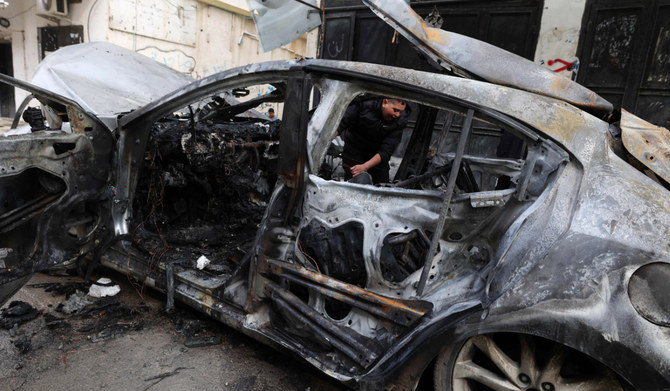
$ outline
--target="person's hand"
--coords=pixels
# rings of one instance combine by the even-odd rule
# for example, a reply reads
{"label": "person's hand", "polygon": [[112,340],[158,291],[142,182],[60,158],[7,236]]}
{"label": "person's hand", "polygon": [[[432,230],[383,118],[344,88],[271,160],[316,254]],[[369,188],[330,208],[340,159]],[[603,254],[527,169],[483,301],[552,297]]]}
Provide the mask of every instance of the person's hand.
{"label": "person's hand", "polygon": [[367,171],[366,167],[362,164],[361,164],[350,167],[350,171],[351,173],[354,177],[363,172]]}

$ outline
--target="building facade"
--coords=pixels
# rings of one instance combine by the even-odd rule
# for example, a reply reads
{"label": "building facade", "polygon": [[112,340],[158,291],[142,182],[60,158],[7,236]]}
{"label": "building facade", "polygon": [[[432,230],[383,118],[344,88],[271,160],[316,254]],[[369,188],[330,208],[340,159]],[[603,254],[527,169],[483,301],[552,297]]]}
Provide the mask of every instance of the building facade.
{"label": "building facade", "polygon": [[[307,42],[310,38],[304,36],[290,44],[266,53],[261,49],[254,25],[245,0],[17,0],[8,0],[9,6],[0,10],[0,17],[8,22],[0,24],[0,72],[25,80],[31,80],[35,68],[44,57],[60,47],[81,42],[107,41],[148,56],[180,72],[199,78],[237,66],[260,61],[288,59],[315,56],[316,42]],[[1,110],[0,116],[11,116],[25,96],[14,96],[14,90],[0,91]]]}

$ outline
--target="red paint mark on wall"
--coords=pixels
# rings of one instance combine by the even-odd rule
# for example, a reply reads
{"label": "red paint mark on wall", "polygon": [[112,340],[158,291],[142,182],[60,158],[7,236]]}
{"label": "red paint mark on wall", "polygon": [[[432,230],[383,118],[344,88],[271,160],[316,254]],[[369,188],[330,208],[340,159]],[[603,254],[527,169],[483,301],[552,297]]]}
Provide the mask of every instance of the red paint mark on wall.
{"label": "red paint mark on wall", "polygon": [[547,63],[548,66],[552,66],[556,63],[564,65],[556,69],[553,69],[553,72],[561,72],[566,70],[571,71],[578,65],[578,60],[573,61],[575,62],[570,62],[560,59],[556,59],[552,60],[548,60]]}

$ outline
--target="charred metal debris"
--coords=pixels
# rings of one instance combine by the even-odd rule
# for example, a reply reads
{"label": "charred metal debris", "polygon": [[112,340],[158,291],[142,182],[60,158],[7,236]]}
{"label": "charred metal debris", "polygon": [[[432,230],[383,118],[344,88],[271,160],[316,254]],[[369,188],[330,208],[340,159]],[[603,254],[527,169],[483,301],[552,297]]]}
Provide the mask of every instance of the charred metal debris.
{"label": "charred metal debris", "polygon": [[152,129],[136,193],[132,240],[136,247],[154,260],[194,268],[199,257],[204,256],[211,260],[203,269],[218,275],[230,275],[249,250],[277,178],[276,171],[279,122],[230,122],[226,119],[215,123],[210,120],[194,124],[188,119],[170,117],[157,122]]}

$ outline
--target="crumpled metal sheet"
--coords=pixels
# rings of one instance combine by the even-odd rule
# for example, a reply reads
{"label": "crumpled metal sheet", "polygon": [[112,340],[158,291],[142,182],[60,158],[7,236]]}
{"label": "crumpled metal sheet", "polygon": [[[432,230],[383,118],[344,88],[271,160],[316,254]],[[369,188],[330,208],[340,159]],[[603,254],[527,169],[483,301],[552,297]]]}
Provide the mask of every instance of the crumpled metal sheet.
{"label": "crumpled metal sheet", "polygon": [[87,111],[101,117],[115,117],[119,114],[132,111],[190,83],[193,79],[167,67],[145,56],[106,42],[94,42],[76,45],[67,46],[46,57],[37,68],[32,80],[33,84],[73,100],[78,103]]}
{"label": "crumpled metal sheet", "polygon": [[625,147],[634,157],[647,167],[666,181],[670,183],[670,130],[649,123],[622,109],[620,125],[622,133],[622,140]]}
{"label": "crumpled metal sheet", "polygon": [[563,100],[588,111],[604,115],[613,111],[613,105],[592,91],[570,80],[515,54],[476,39],[428,26],[424,20],[403,0],[362,0],[368,7],[388,24],[399,32],[433,61],[448,70],[466,77],[473,75],[490,82],[508,86]]}
{"label": "crumpled metal sheet", "polygon": [[301,2],[313,5],[313,7],[291,0],[248,0],[249,7],[255,23],[262,49],[266,52],[293,41],[305,33],[321,24],[321,19],[316,0],[304,0]]}

